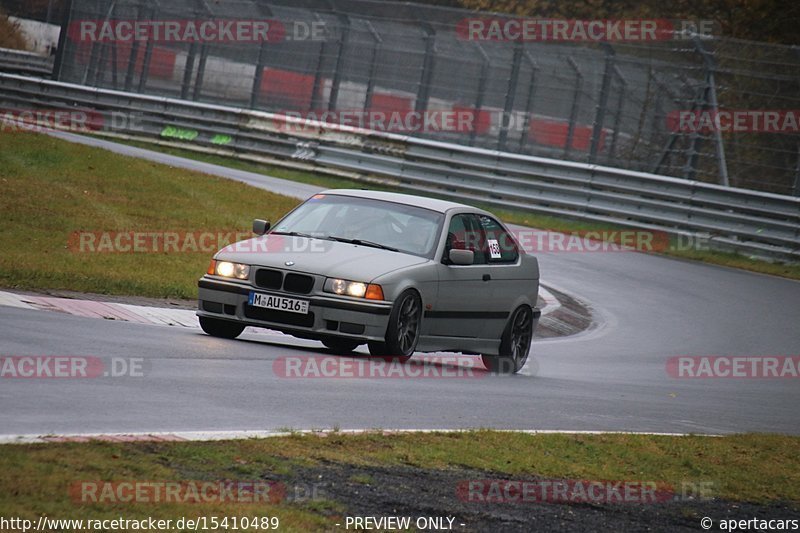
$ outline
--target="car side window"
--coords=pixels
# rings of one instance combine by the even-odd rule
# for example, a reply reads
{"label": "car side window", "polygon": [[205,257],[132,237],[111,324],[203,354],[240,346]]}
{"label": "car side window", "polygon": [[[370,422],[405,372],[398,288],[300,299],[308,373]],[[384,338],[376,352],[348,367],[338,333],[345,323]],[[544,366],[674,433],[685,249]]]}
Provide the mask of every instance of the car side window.
{"label": "car side window", "polygon": [[500,263],[511,263],[516,262],[519,256],[519,252],[516,243],[509,233],[494,218],[484,215],[479,215],[479,220],[485,239],[485,245],[484,250],[489,263],[491,264]]}
{"label": "car side window", "polygon": [[460,214],[452,217],[448,231],[444,255],[442,259],[443,263],[449,263],[449,250],[456,249],[472,250],[474,254],[473,264],[486,264],[486,255],[484,251],[483,236],[478,219],[473,214]]}

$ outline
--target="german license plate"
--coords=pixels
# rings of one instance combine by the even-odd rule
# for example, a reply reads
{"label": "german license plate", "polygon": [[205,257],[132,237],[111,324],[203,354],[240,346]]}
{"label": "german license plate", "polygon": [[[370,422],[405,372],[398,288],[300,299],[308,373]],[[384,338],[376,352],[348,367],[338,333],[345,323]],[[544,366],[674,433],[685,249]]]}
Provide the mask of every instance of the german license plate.
{"label": "german license plate", "polygon": [[309,301],[255,292],[250,292],[248,302],[250,306],[302,314],[308,314]]}

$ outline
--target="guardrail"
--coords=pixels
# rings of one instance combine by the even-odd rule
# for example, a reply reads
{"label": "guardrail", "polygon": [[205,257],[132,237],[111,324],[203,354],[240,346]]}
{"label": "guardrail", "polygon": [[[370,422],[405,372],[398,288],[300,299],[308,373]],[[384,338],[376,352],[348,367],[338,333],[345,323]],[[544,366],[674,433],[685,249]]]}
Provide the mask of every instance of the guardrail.
{"label": "guardrail", "polygon": [[0,71],[39,76],[51,76],[54,66],[54,57],[50,56],[44,56],[30,52],[4,48],[0,48]]}
{"label": "guardrail", "polygon": [[674,235],[706,237],[711,247],[785,259],[800,260],[800,198],[785,196],[587,164],[504,153],[398,135],[303,120],[282,115],[167,98],[120,92],[0,73],[0,98],[3,108],[89,110],[103,119],[92,123],[98,134],[153,142],[296,168],[313,169],[367,182],[391,182],[411,191],[448,197],[457,200],[618,225],[663,231]]}

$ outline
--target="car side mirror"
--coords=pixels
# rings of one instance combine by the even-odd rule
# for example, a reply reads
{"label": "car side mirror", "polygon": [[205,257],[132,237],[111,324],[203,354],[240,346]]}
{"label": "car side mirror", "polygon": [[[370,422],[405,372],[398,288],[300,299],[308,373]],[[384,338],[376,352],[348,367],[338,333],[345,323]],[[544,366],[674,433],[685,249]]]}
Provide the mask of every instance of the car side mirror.
{"label": "car side mirror", "polygon": [[471,250],[455,249],[451,249],[449,253],[449,259],[453,265],[472,265],[474,261],[474,252]]}
{"label": "car side mirror", "polygon": [[267,233],[271,226],[270,222],[265,220],[260,219],[256,219],[253,221],[252,232],[258,235],[263,235]]}

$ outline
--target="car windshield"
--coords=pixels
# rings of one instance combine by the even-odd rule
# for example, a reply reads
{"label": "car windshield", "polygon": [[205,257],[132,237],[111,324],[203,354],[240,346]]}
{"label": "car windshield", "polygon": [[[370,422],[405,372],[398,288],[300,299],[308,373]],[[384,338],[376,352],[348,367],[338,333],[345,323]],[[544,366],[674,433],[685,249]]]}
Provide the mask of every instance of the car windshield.
{"label": "car windshield", "polygon": [[311,198],[281,220],[271,232],[278,234],[285,233],[346,242],[428,257],[432,257],[441,231],[444,215],[435,211],[393,202],[347,196],[319,194]]}

